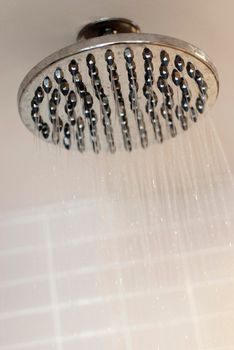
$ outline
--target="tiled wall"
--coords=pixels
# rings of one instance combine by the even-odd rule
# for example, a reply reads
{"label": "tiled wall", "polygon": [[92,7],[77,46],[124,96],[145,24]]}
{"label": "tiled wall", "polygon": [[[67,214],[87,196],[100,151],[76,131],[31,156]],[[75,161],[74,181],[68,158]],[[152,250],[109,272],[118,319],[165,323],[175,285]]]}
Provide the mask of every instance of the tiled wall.
{"label": "tiled wall", "polygon": [[[116,209],[114,204],[84,203],[61,204],[18,212],[12,212],[1,216],[0,235],[0,350],[78,350],[125,349],[133,350],[152,349],[228,350],[233,349],[234,339],[234,251],[232,245],[225,232],[216,231],[214,237],[197,225],[197,237],[192,237],[189,244],[179,249],[172,245],[177,241],[174,237],[161,238],[161,249],[154,235],[145,236],[143,226],[133,227],[126,224],[126,218],[114,215]],[[204,245],[203,250],[195,241],[204,234]],[[154,231],[160,235],[160,224]]]}

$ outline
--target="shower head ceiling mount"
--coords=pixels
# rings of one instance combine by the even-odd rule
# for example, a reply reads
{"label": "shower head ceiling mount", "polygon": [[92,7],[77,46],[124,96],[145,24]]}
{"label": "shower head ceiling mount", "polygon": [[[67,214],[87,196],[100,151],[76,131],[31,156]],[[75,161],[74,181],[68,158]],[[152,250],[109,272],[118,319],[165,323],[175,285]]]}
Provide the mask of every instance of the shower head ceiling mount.
{"label": "shower head ceiling mount", "polygon": [[103,18],[93,22],[89,23],[83,27],[81,29],[78,33],[77,40],[78,41],[82,40],[83,39],[90,39],[100,37],[105,35],[127,33],[140,33],[141,31],[139,26],[131,21],[131,20],[123,18]]}
{"label": "shower head ceiling mount", "polygon": [[87,25],[80,30],[76,43],[57,52],[46,58],[30,71],[21,84],[18,95],[18,104],[21,118],[26,127],[37,136],[44,140],[67,149],[75,149],[82,152],[91,150],[98,154],[101,150],[113,153],[124,148],[127,152],[138,147],[146,148],[153,143],[161,143],[166,139],[175,137],[180,130],[185,131],[213,106],[218,96],[219,84],[216,68],[206,54],[194,46],[183,41],[166,36],[140,33],[139,27],[129,20],[120,18],[105,18]]}

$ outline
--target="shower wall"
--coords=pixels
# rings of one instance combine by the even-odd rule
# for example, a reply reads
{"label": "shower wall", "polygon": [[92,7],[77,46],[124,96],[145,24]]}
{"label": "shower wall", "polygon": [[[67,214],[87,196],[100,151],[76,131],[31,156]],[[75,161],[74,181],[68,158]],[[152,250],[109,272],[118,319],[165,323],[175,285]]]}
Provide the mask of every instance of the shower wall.
{"label": "shower wall", "polygon": [[[164,253],[156,250],[150,262],[146,260],[144,246],[149,250],[154,241],[142,243],[142,227],[127,227],[122,224],[125,219],[115,216],[116,208],[111,202],[100,206],[100,202],[87,202],[78,203],[72,202],[1,214],[0,237],[0,350],[33,349],[31,350],[115,349],[171,349],[175,344],[178,349],[232,349],[234,338],[233,328],[234,322],[234,250],[225,235],[215,244],[209,236],[209,232],[200,227],[199,234],[203,235],[207,245],[204,249],[191,250],[190,244],[184,246],[183,254],[172,253],[170,242],[164,242]],[[163,224],[158,223],[157,232],[163,229]],[[104,219],[103,212],[109,219]]]}

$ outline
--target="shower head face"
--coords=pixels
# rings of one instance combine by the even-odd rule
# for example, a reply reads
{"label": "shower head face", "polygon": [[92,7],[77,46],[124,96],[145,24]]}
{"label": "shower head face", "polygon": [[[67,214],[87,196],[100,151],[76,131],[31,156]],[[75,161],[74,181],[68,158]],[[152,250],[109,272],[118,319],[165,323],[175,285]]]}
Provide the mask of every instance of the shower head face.
{"label": "shower head face", "polygon": [[141,147],[145,149],[154,143],[161,143],[165,140],[176,137],[179,132],[185,132],[190,126],[198,121],[215,103],[218,93],[218,79],[216,69],[206,55],[198,49],[191,45],[179,40],[164,36],[136,33],[126,34],[113,34],[87,40],[83,40],[52,55],[45,59],[29,72],[20,87],[18,98],[19,109],[22,120],[28,129],[41,139],[69,150],[74,149],[82,153],[88,151],[114,153],[121,150],[129,151]]}

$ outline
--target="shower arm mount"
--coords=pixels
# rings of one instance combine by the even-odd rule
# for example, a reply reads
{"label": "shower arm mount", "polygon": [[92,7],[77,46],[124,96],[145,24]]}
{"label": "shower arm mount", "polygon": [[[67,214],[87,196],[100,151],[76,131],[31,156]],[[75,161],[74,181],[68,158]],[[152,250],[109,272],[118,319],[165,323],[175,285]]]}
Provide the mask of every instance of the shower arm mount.
{"label": "shower arm mount", "polygon": [[85,40],[99,37],[112,34],[131,33],[140,33],[141,31],[138,25],[133,22],[130,20],[123,18],[102,18],[102,19],[89,23],[80,29],[80,30],[77,37],[77,41],[80,42],[81,40]]}

